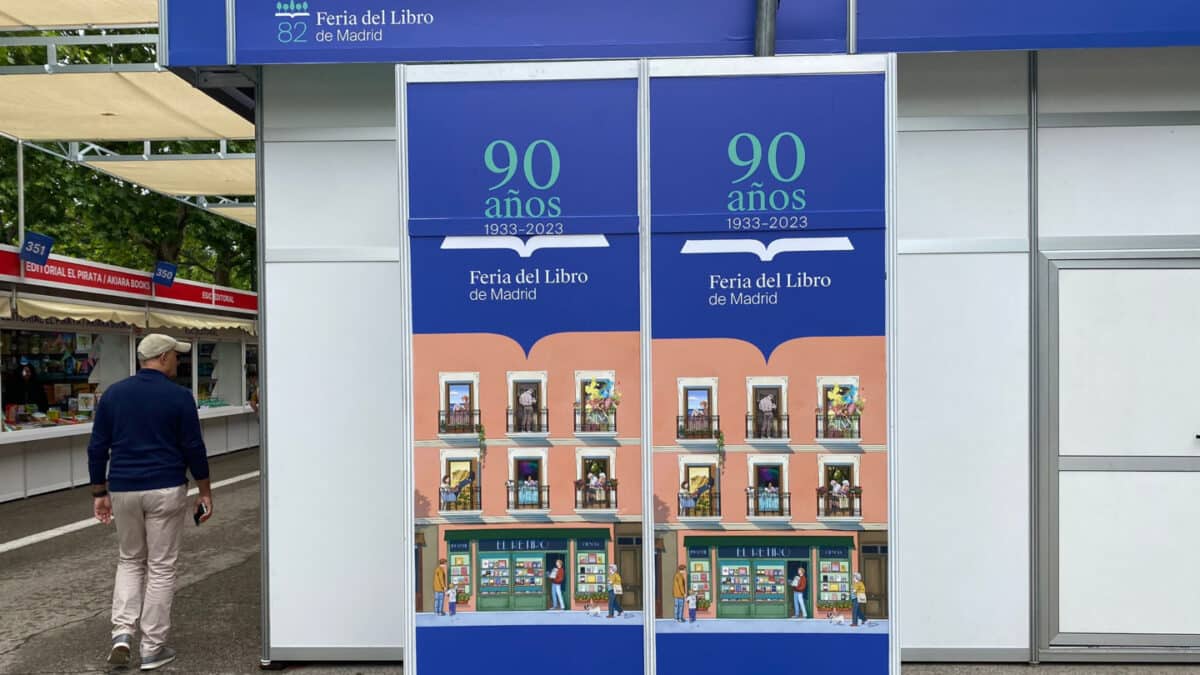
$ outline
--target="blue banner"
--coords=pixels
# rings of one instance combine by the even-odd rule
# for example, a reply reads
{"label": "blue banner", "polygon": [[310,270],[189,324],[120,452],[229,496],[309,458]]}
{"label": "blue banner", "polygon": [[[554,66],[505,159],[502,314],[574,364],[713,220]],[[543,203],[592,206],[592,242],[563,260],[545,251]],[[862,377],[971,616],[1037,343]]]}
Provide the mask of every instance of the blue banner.
{"label": "blue banner", "polygon": [[46,235],[31,231],[26,231],[24,242],[22,243],[20,255],[21,260],[43,266],[47,263],[55,242],[54,238]]}
{"label": "blue banner", "polygon": [[613,80],[413,84],[408,87],[408,124],[410,179],[410,234],[523,237],[637,232],[637,80]]}
{"label": "blue banner", "polygon": [[[453,3],[413,0],[402,7],[382,0],[235,0],[235,63],[241,65],[300,63],[347,63],[657,57],[753,54],[755,3],[724,0],[611,0],[605,3],[566,3],[549,0],[459,0]],[[1200,5],[1190,0],[1109,0],[1099,12],[1088,0],[975,0],[859,0],[856,8],[858,52],[911,52],[1200,45]],[[226,3],[191,0],[167,0],[168,63],[173,66],[223,65],[229,63]],[[782,1],[777,12],[777,54],[846,53],[847,0]]]}
{"label": "blue banner", "polygon": [[[450,3],[433,0],[412,0],[404,4],[375,0],[239,0],[236,4],[236,63],[241,64],[361,62],[399,62],[724,55],[753,54],[755,9],[754,2],[678,0],[614,0],[604,3],[566,3],[553,0],[460,0]],[[846,51],[846,0],[813,0],[781,3],[778,20],[779,52],[842,53]],[[186,0],[171,0],[171,34],[192,29],[178,13]],[[203,65],[183,58],[213,58],[214,52],[204,53],[193,49],[172,55],[172,65]],[[207,38],[224,48],[225,36],[210,30]],[[190,0],[192,5],[217,5]]]}
{"label": "blue banner", "polygon": [[664,79],[651,82],[653,336],[657,339],[736,338],[756,345],[766,361],[780,344],[802,337],[877,336],[885,334],[886,171],[884,78],[878,75]]}
{"label": "blue banner", "polygon": [[970,0],[858,0],[858,44],[860,52],[916,52],[1167,46],[1200,44],[1200,4],[1192,0],[1160,0],[1150,3],[1139,0],[1105,0],[1102,4],[1089,0]]}
{"label": "blue banner", "polygon": [[885,335],[885,238],[882,230],[866,230],[842,233],[655,235],[652,242],[653,334],[655,339],[692,338],[736,338],[755,344],[767,361],[776,347],[792,339],[806,337],[877,336]]}
{"label": "blue banner", "polygon": [[173,264],[163,261],[158,260],[153,278],[153,283],[166,287],[172,287],[177,271],[177,266]]}
{"label": "blue banner", "polygon": [[639,325],[638,236],[626,235],[539,236],[526,239],[515,237],[412,237],[413,320],[415,334],[490,333],[506,335],[520,344],[527,354],[539,339],[555,333],[586,331],[638,331]]}
{"label": "blue banner", "polygon": [[883,75],[655,79],[651,85],[652,225],[653,232],[725,232],[788,233],[815,230],[885,227],[885,92]]}

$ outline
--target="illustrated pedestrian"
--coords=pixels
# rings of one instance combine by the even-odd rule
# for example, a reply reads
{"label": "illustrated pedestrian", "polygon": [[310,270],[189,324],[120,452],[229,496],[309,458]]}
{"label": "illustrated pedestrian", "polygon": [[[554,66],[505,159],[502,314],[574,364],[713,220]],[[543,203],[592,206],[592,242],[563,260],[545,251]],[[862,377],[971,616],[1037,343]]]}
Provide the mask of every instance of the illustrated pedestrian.
{"label": "illustrated pedestrian", "polygon": [[688,611],[688,621],[693,624],[696,620],[697,602],[697,595],[695,591],[691,591],[686,599]]}
{"label": "illustrated pedestrian", "polygon": [[447,598],[449,611],[449,615],[452,616],[456,615],[457,597],[457,586],[452,583],[448,585],[447,592]]}
{"label": "illustrated pedestrian", "polygon": [[688,594],[687,589],[686,565],[679,565],[673,581],[674,615],[675,621],[680,622],[684,622],[683,613],[685,600]]}
{"label": "illustrated pedestrian", "polygon": [[447,561],[445,558],[441,558],[435,571],[433,583],[435,610],[435,614],[439,616],[444,615],[443,602],[448,588],[447,573],[446,567]]}
{"label": "illustrated pedestrian", "polygon": [[624,613],[620,603],[620,597],[623,593],[622,581],[618,571],[618,567],[614,564],[609,566],[608,586],[609,584],[609,601],[608,618],[613,618],[614,614],[621,617]]}
{"label": "illustrated pedestrian", "polygon": [[861,620],[862,625],[867,625],[867,618],[865,613],[866,595],[866,588],[863,582],[861,573],[855,573],[852,588],[852,605],[853,609],[852,626],[858,626]]}
{"label": "illustrated pedestrian", "polygon": [[562,590],[562,586],[565,579],[565,571],[562,560],[558,559],[555,564],[555,568],[551,572],[550,580],[552,585],[552,609],[566,610]]}
{"label": "illustrated pedestrian", "polygon": [[793,618],[808,618],[807,615],[805,598],[807,586],[807,579],[803,568],[799,568],[791,583],[791,586],[794,593],[794,606],[795,612]]}
{"label": "illustrated pedestrian", "polygon": [[199,494],[194,511],[197,525],[212,518],[213,506],[208,461],[195,402],[190,391],[170,381],[178,369],[178,354],[190,352],[192,345],[161,334],[148,334],[136,349],[141,367],[137,374],[111,386],[98,404],[88,448],[89,469],[95,518],[106,524],[116,521],[119,555],[113,594],[111,646],[107,663],[125,667],[131,660],[134,639],[140,625],[142,637],[140,644],[141,670],[153,670],[175,661],[176,651],[166,644],[171,626],[171,612],[182,533],[189,511],[187,471],[197,483]]}

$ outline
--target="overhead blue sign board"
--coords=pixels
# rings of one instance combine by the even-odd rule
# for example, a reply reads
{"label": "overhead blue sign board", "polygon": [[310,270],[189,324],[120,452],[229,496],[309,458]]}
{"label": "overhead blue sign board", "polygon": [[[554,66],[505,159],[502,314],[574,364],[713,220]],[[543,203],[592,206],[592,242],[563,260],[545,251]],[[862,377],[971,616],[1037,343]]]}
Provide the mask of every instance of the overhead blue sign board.
{"label": "overhead blue sign board", "polygon": [[780,344],[801,337],[878,336],[885,335],[886,185],[885,88],[883,75],[801,75],[788,77],[686,78],[651,81],[652,246],[653,334],[656,339],[737,338],[756,345],[766,361]]}
{"label": "overhead blue sign board", "polygon": [[[162,62],[175,66],[452,61],[741,55],[753,54],[755,2],[722,0],[612,0],[602,3],[563,2],[554,0],[413,0],[402,4],[378,0],[236,0],[232,3],[191,0],[167,0],[166,21],[168,55]],[[1099,12],[1090,0],[974,0],[858,0],[856,7],[858,52],[983,50],[1200,45],[1200,4],[1190,0],[1108,0]],[[846,53],[848,0],[782,0],[777,17],[777,54]]]}

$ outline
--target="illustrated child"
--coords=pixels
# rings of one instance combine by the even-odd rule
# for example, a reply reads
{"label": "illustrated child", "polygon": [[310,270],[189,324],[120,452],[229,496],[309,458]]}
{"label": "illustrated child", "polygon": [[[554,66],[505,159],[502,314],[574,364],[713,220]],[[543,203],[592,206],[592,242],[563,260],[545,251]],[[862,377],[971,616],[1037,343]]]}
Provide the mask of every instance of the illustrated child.
{"label": "illustrated child", "polygon": [[452,582],[447,589],[447,597],[450,617],[456,615],[457,593],[457,587]]}
{"label": "illustrated child", "polygon": [[687,597],[686,599],[688,611],[689,622],[693,624],[696,620],[697,600],[697,596],[694,590]]}

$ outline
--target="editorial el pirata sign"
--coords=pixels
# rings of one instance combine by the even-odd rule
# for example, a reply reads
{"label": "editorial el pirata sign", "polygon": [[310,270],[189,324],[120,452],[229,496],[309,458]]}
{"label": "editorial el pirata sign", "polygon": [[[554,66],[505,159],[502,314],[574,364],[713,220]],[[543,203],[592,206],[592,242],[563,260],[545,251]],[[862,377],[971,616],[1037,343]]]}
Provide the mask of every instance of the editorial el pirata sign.
{"label": "editorial el pirata sign", "polygon": [[258,310],[257,294],[249,292],[237,291],[179,279],[170,287],[161,286],[154,288],[151,273],[93,264],[60,256],[52,256],[44,266],[21,260],[15,248],[0,249],[0,276],[20,277],[21,264],[25,266],[25,280],[34,283],[59,284],[100,293],[118,294],[229,309],[253,312]]}

